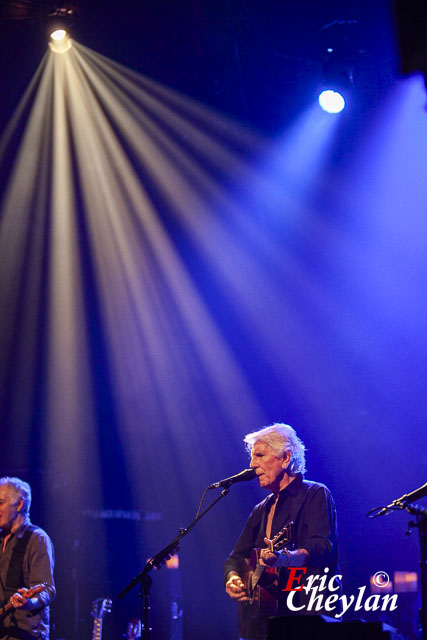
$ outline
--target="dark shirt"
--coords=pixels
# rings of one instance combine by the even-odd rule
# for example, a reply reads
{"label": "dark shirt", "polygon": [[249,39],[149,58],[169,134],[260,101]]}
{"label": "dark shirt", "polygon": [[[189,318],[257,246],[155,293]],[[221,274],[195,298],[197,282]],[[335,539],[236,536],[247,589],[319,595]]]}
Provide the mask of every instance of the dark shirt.
{"label": "dark shirt", "polygon": [[[17,609],[0,621],[0,640],[5,640],[9,638],[24,640],[32,640],[36,638],[48,640],[49,636],[49,605],[53,600],[56,594],[53,577],[54,557],[53,546],[49,537],[42,529],[36,527],[29,540],[23,558],[23,584],[19,586],[27,588],[43,582],[47,582],[46,589],[33,596],[40,602],[40,608],[29,610]],[[7,588],[7,575],[13,551],[18,539],[22,537],[30,523],[27,519],[10,537],[3,552],[3,546],[5,534],[0,531],[0,600],[5,603],[16,590]]]}
{"label": "dark shirt", "polygon": [[[328,577],[339,574],[336,514],[335,504],[328,488],[322,484],[306,480],[299,473],[290,484],[280,492],[272,524],[271,537],[278,533],[283,526],[292,521],[294,522],[294,547],[306,549],[309,553],[309,558],[305,564],[307,571],[304,575],[304,582],[309,575],[323,576],[325,567],[329,568]],[[224,582],[231,570],[241,575],[245,562],[249,558],[252,548],[262,548],[266,546],[264,540],[268,513],[275,498],[271,493],[267,498],[255,506],[232,552],[224,563]],[[288,580],[289,568],[279,568],[279,593],[278,614],[290,614],[286,604],[287,592],[282,591]],[[293,600],[296,607],[307,603],[307,595],[305,591],[298,591]],[[302,615],[311,611],[301,610]]]}

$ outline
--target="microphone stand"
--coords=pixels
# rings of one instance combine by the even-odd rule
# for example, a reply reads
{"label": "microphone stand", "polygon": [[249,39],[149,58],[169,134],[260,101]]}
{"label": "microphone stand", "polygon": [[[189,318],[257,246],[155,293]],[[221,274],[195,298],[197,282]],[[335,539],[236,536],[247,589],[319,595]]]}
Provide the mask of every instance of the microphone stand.
{"label": "microphone stand", "polygon": [[219,501],[229,493],[229,489],[232,483],[232,482],[225,486],[217,498],[185,528],[180,528],[179,533],[169,544],[148,560],[141,572],[131,580],[127,586],[118,594],[117,598],[121,599],[138,584],[140,585],[140,592],[141,620],[143,620],[143,626],[141,636],[142,640],[151,640],[151,633],[152,629],[149,624],[150,604],[150,590],[152,583],[152,579],[149,575],[153,568],[160,568],[163,563],[172,555],[177,551],[180,541],[190,532],[200,519],[206,515]]}
{"label": "microphone stand", "polygon": [[421,588],[421,607],[419,612],[420,618],[422,636],[422,640],[427,640],[427,509],[418,505],[410,504],[414,500],[423,497],[427,494],[427,483],[411,494],[407,494],[395,500],[386,507],[379,507],[370,510],[367,515],[368,518],[373,518],[384,515],[388,515],[392,510],[405,510],[416,518],[415,521],[410,521],[409,525],[408,536],[411,532],[411,527],[417,528],[419,533],[420,547],[420,566]]}
{"label": "microphone stand", "polygon": [[[415,515],[416,521],[409,521],[409,527],[415,527],[418,529],[420,544],[420,557],[421,593],[421,597],[420,620],[423,640],[427,640],[427,509],[417,505],[411,505],[407,504],[404,508],[412,515]],[[410,534],[411,530],[409,529],[407,533]]]}

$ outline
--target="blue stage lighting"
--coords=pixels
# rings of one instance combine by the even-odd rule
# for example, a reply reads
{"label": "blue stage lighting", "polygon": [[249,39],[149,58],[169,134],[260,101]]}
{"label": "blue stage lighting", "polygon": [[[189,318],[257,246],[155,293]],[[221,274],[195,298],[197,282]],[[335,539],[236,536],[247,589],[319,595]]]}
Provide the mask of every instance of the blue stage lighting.
{"label": "blue stage lighting", "polygon": [[342,111],[345,107],[345,101],[343,96],[339,92],[332,90],[325,90],[320,93],[318,100],[319,104],[323,110],[329,113],[338,113]]}

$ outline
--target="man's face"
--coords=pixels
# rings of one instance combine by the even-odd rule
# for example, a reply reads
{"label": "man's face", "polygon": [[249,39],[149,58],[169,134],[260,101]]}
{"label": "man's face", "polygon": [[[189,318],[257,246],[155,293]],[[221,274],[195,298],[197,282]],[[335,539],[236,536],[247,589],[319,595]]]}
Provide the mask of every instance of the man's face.
{"label": "man's face", "polygon": [[9,487],[6,485],[0,485],[0,529],[6,531],[10,531],[17,519],[19,515],[19,512],[22,507],[22,499],[14,497],[11,492]]}
{"label": "man's face", "polygon": [[279,488],[285,472],[290,460],[291,456],[288,451],[284,458],[279,458],[274,455],[270,446],[261,442],[254,444],[252,449],[250,467],[255,470],[261,487],[271,490]]}

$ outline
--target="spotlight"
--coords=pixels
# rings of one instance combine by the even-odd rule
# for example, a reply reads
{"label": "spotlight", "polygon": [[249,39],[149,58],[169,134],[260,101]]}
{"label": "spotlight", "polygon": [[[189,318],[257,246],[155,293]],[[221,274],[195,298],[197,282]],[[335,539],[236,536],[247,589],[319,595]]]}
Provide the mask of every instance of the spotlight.
{"label": "spotlight", "polygon": [[345,107],[345,100],[343,96],[338,91],[330,90],[325,90],[320,93],[318,100],[319,104],[324,111],[335,114],[341,112]]}
{"label": "spotlight", "polygon": [[52,40],[56,41],[60,41],[64,39],[67,35],[67,31],[63,29],[57,29],[51,33],[50,36]]}
{"label": "spotlight", "polygon": [[72,45],[72,41],[67,31],[63,29],[55,29],[50,35],[49,48],[55,53],[64,53],[70,49]]}
{"label": "spotlight", "polygon": [[53,13],[49,14],[48,19],[49,48],[56,53],[63,53],[71,48],[72,44],[70,33],[70,28],[72,25],[76,10],[74,6],[67,5],[56,8]]}
{"label": "spotlight", "polygon": [[336,21],[323,27],[319,34],[319,42],[321,51],[322,69],[322,82],[321,91],[318,96],[318,102],[322,109],[330,113],[339,113],[344,109],[354,81],[353,74],[355,61],[361,53],[360,46],[358,42],[358,24],[355,20],[348,21]]}

